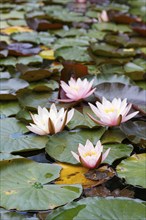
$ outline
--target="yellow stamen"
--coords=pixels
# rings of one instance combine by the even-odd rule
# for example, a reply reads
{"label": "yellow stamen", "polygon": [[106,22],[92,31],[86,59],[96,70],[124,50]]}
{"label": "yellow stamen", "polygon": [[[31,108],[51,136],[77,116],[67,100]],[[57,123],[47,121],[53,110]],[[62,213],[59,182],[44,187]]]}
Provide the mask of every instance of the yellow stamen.
{"label": "yellow stamen", "polygon": [[76,91],[80,90],[79,89],[79,87],[77,86],[71,86],[71,90],[72,89]]}
{"label": "yellow stamen", "polygon": [[105,109],[106,114],[107,113],[111,113],[115,111],[116,110],[112,107],[108,109]]}
{"label": "yellow stamen", "polygon": [[95,155],[96,157],[97,153],[94,151],[89,151],[85,153],[84,152],[83,157],[91,156]]}

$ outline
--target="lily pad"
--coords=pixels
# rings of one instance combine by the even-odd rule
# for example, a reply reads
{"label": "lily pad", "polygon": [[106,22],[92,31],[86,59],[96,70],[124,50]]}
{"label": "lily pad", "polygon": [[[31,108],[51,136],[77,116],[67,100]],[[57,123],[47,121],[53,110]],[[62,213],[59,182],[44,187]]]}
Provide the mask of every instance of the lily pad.
{"label": "lily pad", "polygon": [[130,102],[139,106],[141,105],[145,105],[145,103],[146,91],[142,89],[137,86],[129,85],[125,85],[121,83],[103,83],[99,85],[98,85],[94,93],[96,97],[100,98],[104,97],[110,100],[111,100],[116,97],[122,99],[127,98],[128,102]]}
{"label": "lily pad", "polygon": [[57,98],[58,93],[56,92],[41,92],[41,93],[34,91],[27,90],[27,91],[22,92],[17,95],[19,101],[21,105],[25,108],[32,110],[36,109],[39,106],[49,108],[53,101],[54,102]]}
{"label": "lily pad", "polygon": [[15,78],[10,78],[12,79],[3,79],[0,81],[1,85],[1,89],[4,90],[10,90],[14,92],[15,92],[21,89],[28,87],[29,83],[24,80]]}
{"label": "lily pad", "polygon": [[6,119],[1,119],[1,151],[7,153],[22,151],[26,151],[40,149],[44,148],[46,144],[48,139],[46,136],[42,137],[35,135],[30,135],[24,134],[29,131],[28,130],[25,125],[18,121],[17,119],[13,118],[4,118]]}
{"label": "lily pad", "polygon": [[46,45],[50,45],[53,41],[54,43],[55,38],[56,37],[54,37],[47,32],[39,32],[39,33],[34,31],[29,33],[28,32],[18,33],[12,34],[11,37],[12,39],[17,41],[20,42],[28,42],[37,44],[41,44],[39,43]]}
{"label": "lily pad", "polygon": [[33,91],[40,92],[44,92],[58,89],[59,88],[59,84],[54,80],[45,80],[43,81],[44,80],[37,82],[32,82],[29,87],[29,89],[32,89]]}
{"label": "lily pad", "polygon": [[109,219],[116,220],[120,220],[124,219],[133,220],[134,218],[138,220],[142,219],[144,220],[145,218],[145,205],[139,200],[134,200],[126,198],[116,198],[112,197],[106,198],[94,197],[96,198],[91,197],[93,198],[86,198],[81,200],[77,202],[73,202],[61,208],[55,209],[52,213],[47,216],[46,220],[54,220],[67,219],[69,215],[70,216],[70,220],[77,219],[75,220],[80,220],[85,219],[83,220],[95,219],[99,219],[104,220]]}
{"label": "lily pad", "polygon": [[103,135],[101,139],[101,140],[103,144],[112,143],[121,143],[126,137],[126,136],[117,126],[116,128],[112,127],[108,129]]}
{"label": "lily pad", "polygon": [[78,130],[68,131],[70,132],[65,131],[61,133],[51,136],[49,138],[48,142],[46,146],[46,152],[52,157],[61,162],[65,162],[73,164],[77,164],[78,163],[74,158],[71,153],[71,151],[76,151],[77,153],[77,150],[79,143],[84,144],[85,144],[86,140],[88,139],[95,144],[96,144],[105,131],[105,128],[98,128],[100,129],[92,130]]}
{"label": "lily pad", "polygon": [[96,124],[88,117],[87,112],[90,113],[93,111],[88,107],[86,109],[84,106],[83,110],[83,114],[80,112],[76,110],[75,109],[74,115],[70,122],[67,125],[67,126],[69,129],[82,128],[92,128],[97,126],[97,124]]}
{"label": "lily pad", "polygon": [[134,80],[142,80],[144,77],[145,69],[142,67],[134,63],[130,62],[124,65],[125,74]]}
{"label": "lily pad", "polygon": [[146,156],[146,154],[136,154],[138,155],[134,155],[122,161],[117,167],[117,171],[118,175],[122,178],[125,178],[127,183],[133,185],[141,186],[146,188],[146,181],[144,177],[145,175]]}
{"label": "lily pad", "polygon": [[122,157],[126,157],[130,156],[131,153],[133,149],[132,145],[120,144],[116,144],[112,143],[114,144],[105,144],[103,145],[104,147],[105,152],[108,148],[112,148],[111,149],[108,156],[107,157],[104,162],[111,164],[116,160],[122,158]]}
{"label": "lily pad", "polygon": [[16,101],[10,101],[12,102],[8,101],[10,102],[2,102],[1,104],[0,111],[0,115],[5,115],[6,117],[10,116],[15,115],[20,111],[20,107],[18,102]]}
{"label": "lily pad", "polygon": [[82,191],[81,185],[62,185],[58,186],[54,185],[48,183],[59,177],[59,173],[61,169],[61,167],[57,165],[51,164],[45,164],[37,163],[33,161],[26,159],[16,159],[14,160],[1,162],[1,197],[2,201],[1,206],[7,209],[28,210],[43,210],[54,209],[54,208],[65,204],[79,197]]}
{"label": "lily pad", "polygon": [[91,59],[87,52],[87,48],[85,47],[70,47],[66,48],[60,48],[55,51],[55,57],[58,58],[60,57],[64,59],[65,60],[71,60],[81,62],[90,62],[91,60]]}
{"label": "lily pad", "polygon": [[136,144],[140,144],[141,146],[146,148],[146,122],[142,121],[138,121],[132,122],[133,121],[129,121],[125,123],[120,126],[121,129],[125,134],[130,141]]}
{"label": "lily pad", "polygon": [[71,46],[78,47],[85,47],[89,45],[89,41],[87,37],[83,37],[79,36],[81,37],[76,38],[78,37],[74,38],[64,38],[56,40],[54,45],[53,48],[56,49],[63,47],[73,47]]}
{"label": "lily pad", "polygon": [[32,122],[32,117],[31,119],[30,112],[29,111],[25,109],[21,109],[17,114],[16,117],[17,119],[24,123],[28,123],[27,124],[31,122]]}
{"label": "lily pad", "polygon": [[130,27],[128,25],[120,24],[116,25],[118,24],[108,22],[108,23],[101,22],[103,23],[94,24],[93,27],[98,30],[101,31],[106,31],[119,32],[123,33],[127,32],[127,33],[132,31]]}
{"label": "lily pad", "polygon": [[13,155],[9,153],[5,153],[1,152],[0,155],[0,161],[7,160],[11,160],[19,158],[23,158],[21,156],[17,155]]}
{"label": "lily pad", "polygon": [[[126,76],[122,75],[114,74],[110,74],[110,72],[107,73],[109,74],[103,73],[101,75],[101,73],[96,76],[89,75],[88,74],[86,78],[90,81],[93,79],[94,79],[93,86],[94,87],[102,83],[107,83],[105,82],[112,83],[122,83],[126,85],[132,84],[132,80],[130,80],[130,78]],[[116,70],[115,68],[114,73]],[[102,70],[101,71],[102,73]]]}
{"label": "lily pad", "polygon": [[115,46],[104,43],[92,43],[91,45],[91,49],[94,54],[96,55],[108,57],[108,56],[111,57],[119,58],[119,57],[123,58],[128,57],[135,56],[136,54],[135,50],[132,48],[128,49],[124,48],[119,48]]}
{"label": "lily pad", "polygon": [[16,66],[19,72],[20,70],[21,74],[21,78],[28,81],[29,82],[34,81],[38,81],[42,79],[47,78],[52,74],[48,69],[49,68],[41,68],[29,67],[23,64],[17,64],[17,66]]}

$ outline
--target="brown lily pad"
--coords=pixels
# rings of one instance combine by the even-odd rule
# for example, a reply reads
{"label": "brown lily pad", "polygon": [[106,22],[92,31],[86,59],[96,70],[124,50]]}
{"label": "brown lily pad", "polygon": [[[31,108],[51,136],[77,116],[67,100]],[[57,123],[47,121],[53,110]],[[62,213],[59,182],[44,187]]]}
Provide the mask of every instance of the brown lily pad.
{"label": "brown lily pad", "polygon": [[115,175],[115,171],[110,167],[109,167],[106,165],[102,166],[101,167],[96,169],[90,170],[86,173],[85,172],[85,177],[88,179],[98,181],[98,183],[102,184],[103,183],[110,179]]}
{"label": "brown lily pad", "polygon": [[28,26],[34,30],[43,31],[50,29],[59,29],[63,27],[63,24],[59,23],[52,23],[47,20],[43,19],[39,19],[35,18],[34,19],[30,18],[32,19],[27,19],[27,22]]}
{"label": "brown lily pad", "polygon": [[97,186],[90,188],[84,189],[84,194],[85,192],[86,197],[92,197],[96,196],[103,197],[111,196],[118,197],[123,197],[134,198],[134,191],[131,190],[126,188],[122,189],[118,189],[118,188],[112,191],[111,191],[103,185],[99,185],[101,186]]}
{"label": "brown lily pad", "polygon": [[146,24],[141,22],[136,22],[131,24],[131,28],[136,32],[145,37],[146,37]]}
{"label": "brown lily pad", "polygon": [[117,23],[128,24],[135,22],[140,21],[140,18],[136,16],[126,13],[125,13],[118,11],[109,11],[108,14],[109,20]]}
{"label": "brown lily pad", "polygon": [[52,73],[49,70],[48,68],[43,68],[29,67],[25,65],[21,64],[17,64],[16,67],[18,71],[20,71],[21,75],[20,79],[21,78],[29,82],[41,80],[40,79],[48,78]]}

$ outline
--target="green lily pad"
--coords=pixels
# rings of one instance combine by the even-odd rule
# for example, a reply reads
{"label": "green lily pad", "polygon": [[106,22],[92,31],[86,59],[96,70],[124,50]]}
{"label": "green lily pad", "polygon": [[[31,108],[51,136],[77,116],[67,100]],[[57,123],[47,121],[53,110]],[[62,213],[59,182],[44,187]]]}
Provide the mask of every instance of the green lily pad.
{"label": "green lily pad", "polygon": [[62,29],[60,30],[54,31],[53,33],[58,36],[63,38],[67,37],[71,37],[76,36],[86,35],[86,30],[85,29],[81,29],[69,28],[71,29],[63,30]]}
{"label": "green lily pad", "polygon": [[39,56],[37,55],[33,55],[35,56],[21,57],[17,58],[13,57],[1,58],[0,61],[0,65],[5,66],[15,66],[17,64],[23,64],[25,65],[38,63],[42,63],[43,59]]}
{"label": "green lily pad", "polygon": [[125,123],[120,126],[121,129],[125,134],[130,141],[136,144],[140,144],[142,146],[140,147],[145,147],[146,149],[146,122],[142,121],[138,121],[132,122],[133,121],[129,121]]}
{"label": "green lily pad", "polygon": [[91,114],[92,110],[88,107],[84,108],[86,107],[83,108],[83,113],[79,112],[80,111],[75,110],[74,115],[70,122],[67,125],[67,126],[69,129],[82,128],[92,128],[97,126],[98,125],[94,123],[93,120],[92,120],[88,117],[87,112]]}
{"label": "green lily pad", "polygon": [[127,32],[127,33],[132,31],[130,27],[128,25],[118,24],[118,25],[113,23],[107,22],[109,23],[104,22],[106,23],[103,22],[102,23],[94,24],[93,27],[94,28],[100,31],[106,31],[119,32],[123,33]]}
{"label": "green lily pad", "polygon": [[17,64],[30,65],[37,64],[41,64],[43,60],[39,55],[33,55],[35,56],[23,57],[19,57],[17,60]]}
{"label": "green lily pad", "polygon": [[140,80],[142,81],[136,81],[136,85],[145,90],[146,90],[146,84],[144,80]]}
{"label": "green lily pad", "polygon": [[114,128],[109,128],[103,135],[101,139],[101,140],[103,144],[112,143],[121,143],[126,137],[126,136],[117,126],[116,128],[112,127]]}
{"label": "green lily pad", "polygon": [[117,58],[122,57],[120,58],[125,57],[123,58],[128,57],[135,56],[136,54],[135,50],[133,48],[128,49],[124,48],[119,48],[115,46],[104,43],[92,43],[91,45],[91,49],[93,53],[93,54],[101,56],[109,57],[113,57]]}
{"label": "green lily pad", "polygon": [[20,111],[20,107],[18,102],[16,101],[10,101],[12,102],[8,101],[10,102],[2,102],[1,104],[0,111],[0,115],[5,115],[6,117],[10,116],[15,115]]}
{"label": "green lily pad", "polygon": [[12,78],[10,79],[1,79],[0,84],[1,82],[1,90],[10,90],[14,92],[15,92],[21,89],[28,87],[29,83],[24,80],[16,78]]}
{"label": "green lily pad", "polygon": [[93,86],[94,87],[102,83],[108,82],[109,83],[122,83],[126,85],[132,84],[132,80],[130,80],[130,78],[126,76],[122,75],[114,74],[110,74],[110,72],[107,73],[109,74],[104,73],[106,74],[101,73],[103,74],[99,74],[96,76],[87,75],[86,79],[87,78],[90,82],[93,78],[94,79]]}
{"label": "green lily pad", "polygon": [[17,119],[24,123],[28,123],[27,124],[31,122],[32,122],[32,117],[31,119],[30,112],[29,111],[25,109],[21,109],[17,114],[16,117]]}
{"label": "green lily pad", "polygon": [[29,83],[24,80],[16,78],[13,78],[9,79],[1,79],[0,81],[1,85],[0,98],[2,100],[15,100],[16,98],[16,92],[27,87],[28,87]]}
{"label": "green lily pad", "polygon": [[125,178],[127,183],[132,185],[136,185],[141,186],[146,188],[146,181],[144,177],[145,177],[145,172],[146,158],[146,154],[136,154],[138,155],[134,155],[122,161],[117,167],[117,171],[118,175],[122,178]]}
{"label": "green lily pad", "polygon": [[109,34],[108,36],[107,34],[105,38],[104,38],[106,42],[110,44],[115,45],[131,48],[133,47],[136,48],[141,47],[145,47],[146,45],[146,40],[144,38],[136,37],[132,37],[130,38],[127,34],[113,35]]}
{"label": "green lily pad", "polygon": [[45,164],[37,163],[33,161],[26,159],[16,159],[14,160],[1,162],[1,197],[2,201],[1,206],[7,209],[28,210],[43,210],[54,209],[54,208],[65,204],[79,197],[82,191],[82,187],[79,185],[53,185],[48,183],[54,180],[59,177],[59,173],[61,169],[61,167],[57,165],[51,164]]}
{"label": "green lily pad", "polygon": [[64,59],[65,60],[71,60],[81,62],[90,62],[91,60],[90,56],[88,55],[87,48],[85,47],[70,47],[66,48],[60,48],[55,51],[55,57],[58,58],[60,57]]}
{"label": "green lily pad", "polygon": [[15,220],[40,220],[36,217],[34,217],[35,215],[33,217],[29,217],[29,214],[26,216],[23,215],[23,212],[22,214],[10,211],[4,210],[6,209],[1,209],[0,212],[1,219],[6,220],[10,220],[8,219]]}
{"label": "green lily pad", "polygon": [[68,216],[70,216],[69,220],[85,220],[94,219],[105,220],[109,219],[116,220],[131,220],[135,219],[140,220],[145,219],[145,205],[139,200],[134,200],[126,198],[115,198],[111,197],[107,198],[94,197],[90,198],[86,198],[81,200],[77,202],[73,202],[61,208],[54,210],[51,214],[50,213],[46,219],[47,220],[55,220],[68,219]]}
{"label": "green lily pad", "polygon": [[54,42],[55,38],[55,37],[51,35],[47,32],[38,32],[40,33],[33,31],[35,32],[29,32],[31,33],[26,32],[20,33],[15,33],[11,35],[11,37],[12,39],[17,41],[20,42],[27,42],[39,44],[43,44],[48,46],[49,45]]}
{"label": "green lily pad", "polygon": [[134,63],[130,62],[124,65],[125,74],[134,80],[142,80],[144,77],[145,69],[142,67]]}
{"label": "green lily pad", "polygon": [[2,21],[3,20],[12,18],[13,19],[24,19],[24,12],[22,11],[11,10],[9,13],[2,13],[1,16]]}
{"label": "green lily pad", "polygon": [[88,38],[83,36],[84,37],[79,36],[81,37],[71,38],[64,38],[56,40],[55,43],[53,47],[55,50],[63,47],[73,47],[71,46],[78,47],[87,47],[89,45],[89,41]]}
{"label": "green lily pad", "polygon": [[95,144],[97,143],[97,142],[101,137],[105,131],[105,128],[97,128],[94,130],[75,130],[67,132],[67,131],[62,132],[55,135],[49,136],[49,139],[45,149],[48,154],[52,157],[61,162],[65,162],[73,164],[77,164],[78,163],[73,156],[72,157],[71,151],[77,151],[79,143],[84,144],[85,144],[86,140],[88,139]]}
{"label": "green lily pad", "polygon": [[57,98],[58,93],[56,92],[41,92],[41,93],[34,91],[33,91],[28,90],[18,94],[17,96],[20,103],[23,107],[28,109],[33,110],[37,108],[38,108],[38,106],[49,108],[53,101],[54,102]]}
{"label": "green lily pad", "polygon": [[23,158],[21,156],[17,155],[13,155],[9,153],[5,153],[1,152],[0,155],[0,161],[7,160],[11,160],[19,158]]}
{"label": "green lily pad", "polygon": [[142,89],[137,86],[131,85],[125,85],[121,83],[103,83],[99,85],[98,85],[94,93],[96,97],[100,98],[104,97],[110,100],[114,99],[115,97],[120,98],[122,99],[127,98],[128,102],[130,102],[139,106],[143,105],[144,107],[145,103],[146,91]]}
{"label": "green lily pad", "polygon": [[111,149],[108,156],[107,157],[104,162],[111,164],[116,160],[121,158],[130,156],[131,153],[133,149],[132,145],[121,144],[117,144],[113,143],[114,144],[105,144],[103,145],[104,147],[105,152],[108,148],[112,148]]}
{"label": "green lily pad", "polygon": [[29,131],[28,130],[25,125],[18,121],[17,119],[13,118],[4,118],[6,119],[1,119],[1,152],[10,153],[12,152],[25,151],[40,149],[44,148],[47,142],[48,138],[45,136],[41,137],[36,135],[28,135],[24,134]]}
{"label": "green lily pad", "polygon": [[41,80],[43,81],[35,82],[31,83],[29,87],[29,89],[32,89],[33,91],[40,92],[44,92],[58,89],[59,88],[59,84],[54,80],[43,80],[45,81]]}
{"label": "green lily pad", "polygon": [[0,72],[0,79],[10,79],[11,77],[10,73],[6,71],[2,72]]}

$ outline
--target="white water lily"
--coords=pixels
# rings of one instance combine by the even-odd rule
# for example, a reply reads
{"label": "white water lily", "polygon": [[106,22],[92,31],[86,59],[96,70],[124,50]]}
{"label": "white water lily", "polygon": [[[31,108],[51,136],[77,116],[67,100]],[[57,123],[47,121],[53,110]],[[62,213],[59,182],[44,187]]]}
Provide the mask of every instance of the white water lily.
{"label": "white water lily", "polygon": [[79,163],[80,161],[83,166],[88,168],[91,169],[97,168],[106,158],[108,156],[110,149],[110,147],[103,155],[103,146],[102,146],[100,141],[99,140],[94,148],[93,144],[88,140],[87,139],[85,146],[84,146],[81,144],[79,144],[78,150],[78,154],[74,153],[76,152],[71,151],[72,155],[73,155]]}
{"label": "white water lily", "polygon": [[52,104],[49,111],[44,107],[45,108],[38,107],[38,114],[34,114],[30,113],[34,124],[30,123],[30,126],[25,126],[31,131],[39,135],[55,134],[62,131],[67,123],[72,119],[74,113],[74,109],[68,111],[63,108],[61,108],[58,112],[55,104]]}
{"label": "white water lily", "polygon": [[93,112],[94,112],[98,119],[96,119],[92,116],[89,114],[88,114],[91,119],[96,123],[106,126],[116,126],[120,124],[121,123],[125,122],[133,117],[140,112],[137,111],[132,113],[128,115],[129,112],[132,106],[132,104],[129,104],[128,105],[126,97],[123,101],[119,98],[115,98],[111,101],[113,102],[108,101],[107,99],[103,97],[102,102],[103,103],[101,103],[97,101],[96,104],[97,107],[90,103],[89,104]]}
{"label": "white water lily", "polygon": [[63,81],[61,81],[61,86],[62,88],[65,92],[67,99],[59,99],[59,101],[64,102],[69,102],[78,101],[86,98],[90,96],[94,92],[96,88],[92,89],[93,81],[95,80],[91,80],[90,83],[86,78],[83,80],[82,80],[79,78],[76,80],[72,78],[71,78],[68,83],[68,84]]}

